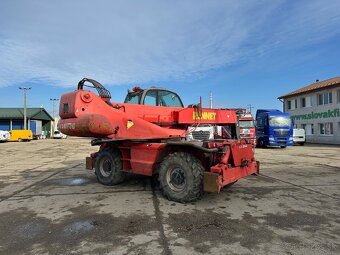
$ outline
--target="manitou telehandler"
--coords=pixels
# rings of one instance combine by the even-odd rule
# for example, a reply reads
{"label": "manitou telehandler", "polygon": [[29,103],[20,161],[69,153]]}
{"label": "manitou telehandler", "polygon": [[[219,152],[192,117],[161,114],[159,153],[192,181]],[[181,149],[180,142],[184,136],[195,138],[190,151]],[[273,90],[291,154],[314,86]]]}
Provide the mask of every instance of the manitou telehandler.
{"label": "manitou telehandler", "polygon": [[[111,94],[98,82],[91,79],[84,78],[79,83],[76,91],[62,95],[59,110],[61,119],[58,124],[58,130],[67,135],[85,137],[94,137],[90,144],[100,146],[99,151],[86,158],[86,168],[95,170],[98,181],[105,185],[115,185],[121,183],[127,172],[149,176],[158,176],[160,187],[164,195],[170,200],[181,202],[195,201],[201,197],[204,191],[209,192],[219,192],[222,187],[232,184],[241,178],[252,174],[257,175],[259,171],[259,162],[255,161],[254,155],[251,145],[239,137],[237,117],[235,111],[219,109],[206,109],[201,107],[201,103],[184,107],[180,97],[175,93],[162,88],[141,89],[137,87],[128,92],[124,103],[116,103],[110,102]],[[185,141],[189,126],[201,124],[210,124],[222,126],[224,131],[222,139],[214,139],[199,141]],[[97,93],[83,89],[85,86],[95,88]]]}

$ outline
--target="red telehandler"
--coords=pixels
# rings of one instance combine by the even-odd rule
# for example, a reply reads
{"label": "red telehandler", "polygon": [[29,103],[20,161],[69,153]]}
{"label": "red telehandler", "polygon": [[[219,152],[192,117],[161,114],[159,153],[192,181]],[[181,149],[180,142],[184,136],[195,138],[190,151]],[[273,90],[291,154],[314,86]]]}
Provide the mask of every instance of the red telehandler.
{"label": "red telehandler", "polygon": [[[169,200],[180,202],[188,202],[198,200],[204,192],[218,192],[225,186],[235,183],[238,179],[252,174],[257,175],[259,171],[259,162],[255,160],[251,145],[244,140],[239,138],[238,121],[235,111],[219,109],[206,109],[201,107],[201,103],[184,107],[180,97],[174,92],[161,88],[141,89],[137,87],[128,92],[124,103],[114,103],[110,101],[111,93],[95,80],[84,78],[79,83],[76,91],[65,94],[61,96],[59,111],[61,119],[58,124],[58,130],[67,135],[85,137],[94,137],[90,144],[100,146],[99,151],[86,158],[86,168],[95,170],[98,181],[105,185],[115,185],[121,183],[127,172],[149,176],[157,176],[163,193]],[[210,124],[222,126],[225,136],[220,139],[197,141],[185,141],[189,127],[201,124]],[[84,89],[85,86],[95,88],[97,93]]]}

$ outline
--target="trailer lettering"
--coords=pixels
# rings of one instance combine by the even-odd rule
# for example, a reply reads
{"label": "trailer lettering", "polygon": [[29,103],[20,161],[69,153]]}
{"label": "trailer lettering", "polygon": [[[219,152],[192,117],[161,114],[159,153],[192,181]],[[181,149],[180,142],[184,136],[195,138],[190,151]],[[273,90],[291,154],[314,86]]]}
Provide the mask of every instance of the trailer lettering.
{"label": "trailer lettering", "polygon": [[200,117],[198,112],[193,112],[193,120],[216,120],[216,113],[214,112],[202,112],[202,117],[201,115]]}

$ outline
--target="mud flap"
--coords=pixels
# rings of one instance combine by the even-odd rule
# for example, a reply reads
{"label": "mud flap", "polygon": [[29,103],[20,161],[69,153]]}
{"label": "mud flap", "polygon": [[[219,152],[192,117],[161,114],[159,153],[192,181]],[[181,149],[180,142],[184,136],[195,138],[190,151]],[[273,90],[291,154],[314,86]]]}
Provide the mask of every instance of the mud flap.
{"label": "mud flap", "polygon": [[210,172],[204,172],[203,184],[203,188],[205,192],[213,192],[217,193],[220,191],[219,174]]}
{"label": "mud flap", "polygon": [[95,159],[91,157],[86,157],[86,169],[91,170],[94,168],[95,163]]}
{"label": "mud flap", "polygon": [[261,162],[257,161],[256,162],[257,167],[256,165],[257,170],[256,173],[251,174],[253,175],[257,175],[255,176],[259,175],[260,167],[260,163]]}

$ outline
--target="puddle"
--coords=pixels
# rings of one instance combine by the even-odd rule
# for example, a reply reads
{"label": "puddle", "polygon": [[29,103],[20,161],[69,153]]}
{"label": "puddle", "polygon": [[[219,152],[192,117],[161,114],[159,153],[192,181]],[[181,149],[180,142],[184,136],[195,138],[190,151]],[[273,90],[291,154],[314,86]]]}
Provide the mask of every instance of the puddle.
{"label": "puddle", "polygon": [[70,178],[54,179],[46,180],[48,181],[44,182],[44,185],[51,185],[68,186],[82,186],[86,185],[90,183],[94,183],[95,181],[96,180],[82,177],[77,177],[79,178]]}
{"label": "puddle", "polygon": [[66,235],[72,235],[81,232],[88,232],[94,229],[96,225],[98,225],[99,224],[95,221],[83,220],[85,221],[80,221],[74,222],[66,226],[65,225],[64,231]]}

